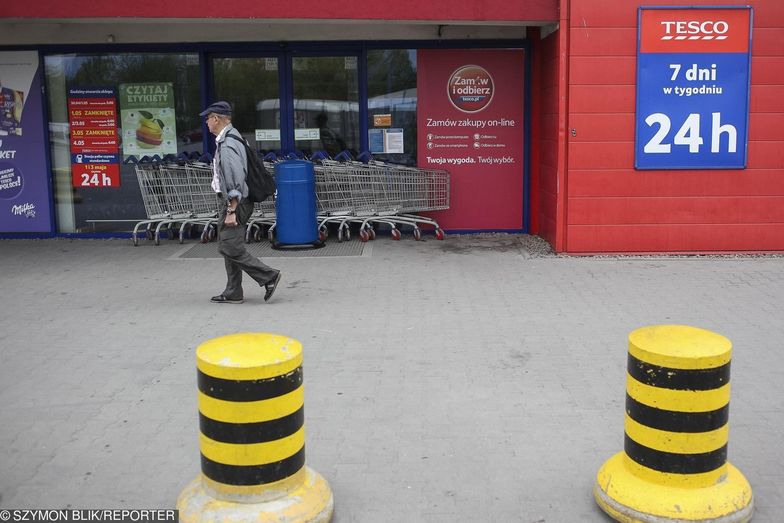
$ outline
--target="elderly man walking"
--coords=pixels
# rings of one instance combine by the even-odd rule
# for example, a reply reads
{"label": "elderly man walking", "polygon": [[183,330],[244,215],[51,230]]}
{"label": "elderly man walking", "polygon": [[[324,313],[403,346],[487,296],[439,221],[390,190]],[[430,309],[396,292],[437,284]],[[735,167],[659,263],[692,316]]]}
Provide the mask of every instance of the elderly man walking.
{"label": "elderly man walking", "polygon": [[[210,133],[216,136],[216,148],[213,164],[213,176],[212,187],[218,195],[219,204],[218,231],[218,251],[224,257],[227,280],[226,287],[222,293],[211,298],[212,303],[243,304],[242,272],[244,271],[261,286],[265,287],[264,301],[268,301],[272,297],[281,278],[281,272],[266,265],[248,253],[244,243],[244,228],[253,211],[253,203],[248,200],[248,187],[246,183],[247,169],[247,158],[242,136],[231,123],[232,111],[231,105],[225,101],[218,101],[207,107],[199,116],[204,117]],[[239,139],[225,139],[230,135]]]}

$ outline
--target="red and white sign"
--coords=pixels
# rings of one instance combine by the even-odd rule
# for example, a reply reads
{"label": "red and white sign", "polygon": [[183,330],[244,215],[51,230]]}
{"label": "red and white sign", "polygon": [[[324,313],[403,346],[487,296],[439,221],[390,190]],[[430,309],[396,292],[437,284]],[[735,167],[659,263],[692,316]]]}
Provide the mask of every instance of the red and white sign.
{"label": "red and white sign", "polygon": [[642,11],[640,23],[640,53],[748,53],[750,38],[750,11],[743,9],[674,9],[646,9]]}
{"label": "red and white sign", "polygon": [[492,100],[494,92],[494,84],[491,75],[482,67],[475,65],[469,65],[458,68],[451,76],[447,84],[449,98],[455,108],[466,113],[476,113],[488,106]]}
{"label": "red and white sign", "polygon": [[523,130],[524,54],[522,50],[419,50],[417,56],[417,101],[418,167],[448,170],[451,174],[449,210],[431,213],[442,228],[450,230],[501,230],[518,231],[523,228]]}
{"label": "red and white sign", "polygon": [[76,87],[69,90],[68,103],[70,134],[70,146],[72,161],[72,186],[80,188],[102,188],[111,187],[116,188],[120,186],[119,145],[116,96],[113,88],[80,88]]}

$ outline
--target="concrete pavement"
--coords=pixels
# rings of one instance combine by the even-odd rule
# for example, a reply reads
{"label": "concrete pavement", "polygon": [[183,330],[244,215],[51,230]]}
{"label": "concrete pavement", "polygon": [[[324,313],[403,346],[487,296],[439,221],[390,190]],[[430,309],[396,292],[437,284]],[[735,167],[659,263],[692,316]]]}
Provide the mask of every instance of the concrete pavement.
{"label": "concrete pavement", "polygon": [[784,257],[563,257],[543,254],[534,238],[510,235],[478,235],[395,242],[383,237],[338,255],[265,257],[285,275],[271,303],[246,279],[246,303],[238,306],[208,303],[223,288],[223,263],[211,246],[144,243],[135,249],[129,240],[1,240],[0,248],[0,508],[172,508],[180,491],[199,471],[195,348],[206,339],[237,332],[264,331],[292,336],[304,344],[307,464],[325,477],[335,493],[335,522],[608,522],[591,497],[594,477],[602,462],[622,449],[627,336],[633,329],[650,324],[679,323],[714,330],[733,341],[729,460],[750,480],[756,500],[755,523],[779,523],[784,513],[784,382],[781,378],[784,346]]}

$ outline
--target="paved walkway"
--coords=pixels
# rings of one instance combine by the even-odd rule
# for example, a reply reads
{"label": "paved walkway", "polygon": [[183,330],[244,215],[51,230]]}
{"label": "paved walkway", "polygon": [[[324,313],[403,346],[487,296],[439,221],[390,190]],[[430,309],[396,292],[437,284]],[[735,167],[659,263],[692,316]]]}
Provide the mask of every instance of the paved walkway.
{"label": "paved walkway", "polygon": [[576,257],[540,256],[529,250],[530,237],[482,235],[422,241],[379,239],[348,256],[268,258],[270,264],[283,269],[284,279],[272,302],[264,304],[261,290],[247,285],[244,306],[211,305],[208,298],[222,289],[223,262],[208,251],[194,258],[193,243],[131,246],[130,240],[0,240],[0,508],[172,508],[180,490],[199,473],[195,348],[206,339],[243,331],[277,332],[299,339],[305,346],[307,464],[327,478],[335,494],[335,522],[608,522],[591,497],[595,473],[605,460],[622,449],[627,335],[648,324],[681,323],[712,329],[734,342],[729,459],[751,482],[757,505],[755,523],[780,523],[784,509],[784,312],[784,257]]}

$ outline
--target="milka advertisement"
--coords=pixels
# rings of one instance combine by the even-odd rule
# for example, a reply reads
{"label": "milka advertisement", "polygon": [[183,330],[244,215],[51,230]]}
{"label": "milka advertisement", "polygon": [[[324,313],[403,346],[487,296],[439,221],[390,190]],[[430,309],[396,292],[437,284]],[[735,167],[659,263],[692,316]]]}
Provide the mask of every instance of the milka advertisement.
{"label": "milka advertisement", "polygon": [[497,230],[521,230],[523,226],[523,99],[524,55],[522,50],[419,50],[417,56],[418,62],[417,73],[418,97],[417,112],[418,166],[422,168],[445,169],[451,173],[450,196],[450,210],[432,213],[443,229]]}
{"label": "milka advertisement", "polygon": [[34,51],[0,52],[0,233],[12,233],[51,232],[50,187],[46,162],[44,132],[43,108],[38,53]]}
{"label": "milka advertisement", "polygon": [[119,90],[120,114],[122,129],[124,160],[133,155],[138,159],[144,156],[158,155],[160,157],[170,154],[177,154],[176,125],[173,87],[171,83],[136,83],[132,84],[120,84]]}

